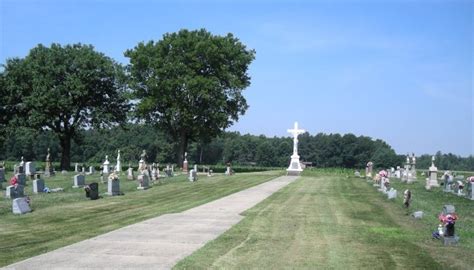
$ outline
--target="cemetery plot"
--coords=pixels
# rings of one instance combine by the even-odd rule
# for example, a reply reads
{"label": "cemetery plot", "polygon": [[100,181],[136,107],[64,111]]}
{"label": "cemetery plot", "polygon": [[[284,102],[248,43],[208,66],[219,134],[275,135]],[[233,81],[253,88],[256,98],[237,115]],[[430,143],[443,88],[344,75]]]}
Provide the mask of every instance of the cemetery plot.
{"label": "cemetery plot", "polygon": [[[188,182],[186,174],[166,179],[159,185],[147,190],[137,190],[137,182],[125,180],[126,176],[121,176],[120,189],[126,196],[106,196],[107,184],[99,183],[99,193],[103,198],[96,200],[87,199],[83,188],[72,188],[72,180],[75,173],[58,174],[45,180],[45,186],[52,188],[62,188],[63,191],[55,193],[43,193],[33,194],[31,186],[27,186],[25,192],[31,199],[31,212],[25,214],[20,217],[12,213],[12,200],[3,198],[0,202],[0,247],[0,266],[4,266],[23,259],[59,248],[140,221],[167,213],[179,212],[267,181],[281,175],[281,171],[263,173],[241,173],[229,179],[222,174],[204,178],[198,182],[192,184]],[[86,185],[95,182],[99,182],[99,174],[86,176]],[[7,178],[12,175],[7,173]]]}
{"label": "cemetery plot", "polygon": [[410,184],[391,181],[391,186],[403,193],[403,187],[410,187],[413,191],[413,198],[409,210],[423,209],[426,215],[421,219],[415,219],[409,215],[403,205],[403,196],[398,196],[392,200],[387,200],[387,196],[379,192],[363,179],[352,177],[353,171],[325,173],[326,169],[317,172],[305,171],[303,177],[276,193],[255,207],[245,212],[246,218],[222,235],[176,265],[175,269],[226,269],[230,268],[253,269],[430,269],[471,269],[474,264],[474,217],[472,201],[451,195],[459,217],[456,226],[456,234],[461,237],[459,245],[455,247],[446,247],[438,240],[433,240],[431,234],[438,227],[438,216],[446,202],[446,194],[441,191],[432,192],[426,191],[421,181]]}

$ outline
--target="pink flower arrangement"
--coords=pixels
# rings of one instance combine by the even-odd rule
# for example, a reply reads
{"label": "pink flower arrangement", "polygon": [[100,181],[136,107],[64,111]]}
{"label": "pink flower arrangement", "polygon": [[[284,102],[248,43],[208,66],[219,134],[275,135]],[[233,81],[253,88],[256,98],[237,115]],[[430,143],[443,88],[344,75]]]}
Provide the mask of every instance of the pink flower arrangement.
{"label": "pink flower arrangement", "polygon": [[381,177],[387,177],[388,173],[386,172],[388,171],[382,170],[378,173]]}
{"label": "pink flower arrangement", "polygon": [[455,223],[458,218],[458,216],[454,213],[450,214],[443,215],[445,214],[440,214],[438,218],[439,218],[440,222],[442,222],[444,224],[451,224],[449,223],[455,224]]}
{"label": "pink flower arrangement", "polygon": [[18,180],[16,176],[13,176],[10,180],[10,184],[13,185],[13,186],[18,184]]}

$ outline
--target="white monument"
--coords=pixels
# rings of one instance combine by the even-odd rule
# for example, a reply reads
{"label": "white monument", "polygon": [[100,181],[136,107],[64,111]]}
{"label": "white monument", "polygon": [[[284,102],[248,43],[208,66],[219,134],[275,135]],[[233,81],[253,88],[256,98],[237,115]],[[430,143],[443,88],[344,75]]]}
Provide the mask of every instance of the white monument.
{"label": "white monument", "polygon": [[104,162],[103,165],[103,173],[108,175],[106,176],[108,177],[109,172],[110,174],[109,166],[110,162],[108,160],[108,156],[107,154]]}
{"label": "white monument", "polygon": [[119,159],[121,159],[120,150],[118,150],[117,159],[115,170],[116,170],[118,174],[121,174],[122,172],[121,160]]}
{"label": "white monument", "polygon": [[290,175],[299,175],[303,170],[300,163],[298,152],[298,138],[297,140],[298,135],[304,133],[305,131],[306,130],[298,129],[298,124],[296,121],[294,124],[294,128],[292,129],[288,129],[287,132],[291,133],[293,136],[293,155],[292,153],[290,164],[287,170],[287,174]]}
{"label": "white monument", "polygon": [[426,183],[425,188],[428,190],[432,188],[430,187],[439,187],[439,184],[437,178],[437,168],[434,164],[435,158],[435,156],[432,156],[432,163],[429,169],[429,176],[430,177],[426,178]]}

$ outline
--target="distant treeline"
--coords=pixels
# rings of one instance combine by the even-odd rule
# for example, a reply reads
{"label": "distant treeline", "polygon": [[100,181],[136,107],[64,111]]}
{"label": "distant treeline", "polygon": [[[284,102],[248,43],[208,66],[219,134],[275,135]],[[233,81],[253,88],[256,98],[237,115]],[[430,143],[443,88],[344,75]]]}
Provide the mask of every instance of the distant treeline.
{"label": "distant treeline", "polygon": [[[146,150],[149,157],[149,162],[174,163],[176,159],[177,145],[167,138],[163,132],[149,125],[129,124],[124,127],[99,130],[87,130],[83,131],[78,141],[73,142],[71,150],[71,162],[86,163],[101,163],[108,154],[110,163],[114,163],[117,155],[117,149],[121,150],[122,161],[125,167],[130,163],[137,165],[142,150]],[[311,162],[314,167],[328,167],[365,168],[365,164],[370,160],[379,168],[384,168],[400,166],[405,162],[405,156],[396,154],[394,150],[384,141],[362,136],[319,133],[315,135],[305,133],[299,136],[299,154],[302,161]],[[289,158],[292,153],[293,142],[291,137],[274,137],[270,138],[265,136],[243,135],[237,132],[226,132],[209,142],[194,142],[189,145],[187,158],[190,164],[225,164],[229,162],[235,165],[246,165],[270,167],[288,167]],[[25,128],[18,128],[13,135],[8,137],[0,150],[0,160],[20,160],[21,156],[26,160],[44,161],[49,146],[53,160],[58,161],[61,150],[59,141],[55,134],[48,131],[38,132]],[[474,171],[474,156],[465,158],[451,154],[444,154],[437,152],[435,165],[441,170],[457,170]],[[423,155],[417,158],[417,169],[428,168],[431,164],[431,156]]]}

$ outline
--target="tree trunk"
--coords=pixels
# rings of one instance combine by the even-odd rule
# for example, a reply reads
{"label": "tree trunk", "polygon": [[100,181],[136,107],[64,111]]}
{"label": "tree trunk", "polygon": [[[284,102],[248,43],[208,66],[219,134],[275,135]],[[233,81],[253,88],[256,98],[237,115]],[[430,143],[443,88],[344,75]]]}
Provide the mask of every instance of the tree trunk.
{"label": "tree trunk", "polygon": [[60,139],[61,151],[61,165],[60,163],[61,170],[68,170],[70,167],[70,162],[71,142],[71,137],[68,135],[63,135],[58,139]]}
{"label": "tree trunk", "polygon": [[188,138],[186,133],[185,132],[181,132],[179,140],[178,152],[177,157],[177,162],[178,162],[177,166],[182,168],[184,159],[184,154],[186,151],[188,142]]}

